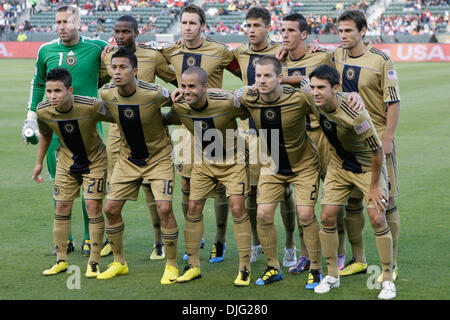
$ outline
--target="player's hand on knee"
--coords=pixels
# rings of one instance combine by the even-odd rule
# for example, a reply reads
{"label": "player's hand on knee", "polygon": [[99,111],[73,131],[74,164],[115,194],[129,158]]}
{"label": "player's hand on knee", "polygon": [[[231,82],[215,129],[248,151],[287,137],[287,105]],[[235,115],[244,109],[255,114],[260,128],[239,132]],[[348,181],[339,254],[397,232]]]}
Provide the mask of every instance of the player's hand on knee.
{"label": "player's hand on knee", "polygon": [[358,93],[354,92],[352,92],[348,94],[347,99],[348,102],[350,107],[355,111],[359,112],[365,110],[365,106],[363,101],[361,97]]}
{"label": "player's hand on knee", "polygon": [[384,212],[387,210],[388,199],[387,199],[383,193],[382,189],[378,187],[374,187],[370,189],[369,196],[369,203],[371,200],[374,204],[376,209],[379,213]]}
{"label": "player's hand on knee", "polygon": [[35,182],[40,183],[44,182],[44,181],[40,175],[42,171],[43,165],[41,164],[36,164],[33,170],[32,177],[32,178]]}
{"label": "player's hand on knee", "polygon": [[38,126],[37,121],[37,116],[36,112],[29,110],[31,111],[28,111],[26,120],[25,120],[21,135],[22,135],[22,140],[27,144],[31,143],[32,144],[37,144],[39,141],[39,135],[40,135]]}

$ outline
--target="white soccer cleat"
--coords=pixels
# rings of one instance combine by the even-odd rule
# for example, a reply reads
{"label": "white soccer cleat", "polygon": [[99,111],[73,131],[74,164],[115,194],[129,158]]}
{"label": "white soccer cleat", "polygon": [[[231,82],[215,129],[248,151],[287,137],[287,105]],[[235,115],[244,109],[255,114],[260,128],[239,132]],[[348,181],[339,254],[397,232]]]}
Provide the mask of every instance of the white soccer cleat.
{"label": "white soccer cleat", "polygon": [[338,288],[340,285],[340,281],[339,277],[337,278],[327,275],[327,276],[323,278],[319,285],[318,285],[314,288],[314,292],[317,293],[327,293],[333,288]]}
{"label": "white soccer cleat", "polygon": [[388,300],[392,299],[396,297],[396,288],[394,283],[390,281],[385,281],[383,282],[382,283],[382,289],[379,295],[378,294],[378,299],[387,300]]}
{"label": "white soccer cleat", "polygon": [[291,267],[295,266],[297,262],[296,251],[296,247],[292,248],[284,248],[284,252],[283,265],[285,267]]}
{"label": "white soccer cleat", "polygon": [[251,254],[250,263],[252,263],[256,262],[259,256],[263,252],[262,247],[261,245],[255,245],[257,246],[252,245]]}

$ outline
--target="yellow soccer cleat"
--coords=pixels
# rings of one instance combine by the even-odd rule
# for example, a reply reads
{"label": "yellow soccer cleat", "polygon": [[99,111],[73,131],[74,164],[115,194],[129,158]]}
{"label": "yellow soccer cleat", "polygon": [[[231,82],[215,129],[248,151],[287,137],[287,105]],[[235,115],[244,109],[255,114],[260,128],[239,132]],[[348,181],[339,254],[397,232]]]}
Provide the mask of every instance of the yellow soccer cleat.
{"label": "yellow soccer cleat", "polygon": [[150,260],[161,260],[165,258],[165,253],[164,246],[162,243],[156,242],[153,247],[153,250],[150,256]]}
{"label": "yellow soccer cleat", "polygon": [[179,277],[177,278],[177,282],[182,283],[197,279],[201,278],[201,275],[200,268],[194,267],[191,265],[187,265],[184,269],[183,274]]}
{"label": "yellow soccer cleat", "polygon": [[67,269],[69,264],[68,263],[68,262],[61,260],[59,260],[52,266],[48,269],[43,271],[43,275],[47,276],[50,275],[55,275],[61,272],[65,272]]}
{"label": "yellow soccer cleat", "polygon": [[85,276],[88,278],[95,278],[100,274],[99,265],[98,263],[92,262],[88,262],[86,271]]}
{"label": "yellow soccer cleat", "polygon": [[112,249],[110,243],[106,240],[100,253],[101,257],[104,257],[109,255],[112,254]]}
{"label": "yellow soccer cleat", "polygon": [[368,264],[363,264],[365,263],[357,262],[353,257],[350,262],[341,270],[339,272],[339,276],[347,276],[362,273],[367,273]]}
{"label": "yellow soccer cleat", "polygon": [[126,262],[123,266],[120,262],[114,262],[110,264],[109,264],[107,270],[97,275],[97,279],[102,279],[102,280],[106,279],[110,279],[116,276],[121,275],[125,275],[129,273],[129,270]]}
{"label": "yellow soccer cleat", "polygon": [[[393,282],[395,282],[398,276],[398,267],[394,265],[393,268],[392,274],[393,280]],[[383,282],[383,273],[382,273],[378,276],[377,281],[381,283]]]}
{"label": "yellow soccer cleat", "polygon": [[91,241],[89,240],[84,240],[82,244],[82,252],[83,256],[89,257],[90,256],[91,248]]}
{"label": "yellow soccer cleat", "polygon": [[242,287],[250,285],[251,280],[250,279],[251,275],[246,266],[244,266],[242,270],[240,270],[238,275],[234,282],[234,286],[238,287]]}
{"label": "yellow soccer cleat", "polygon": [[178,269],[175,267],[170,265],[166,265],[165,270],[160,282],[162,283],[160,284],[172,284],[176,282],[177,282],[178,274]]}

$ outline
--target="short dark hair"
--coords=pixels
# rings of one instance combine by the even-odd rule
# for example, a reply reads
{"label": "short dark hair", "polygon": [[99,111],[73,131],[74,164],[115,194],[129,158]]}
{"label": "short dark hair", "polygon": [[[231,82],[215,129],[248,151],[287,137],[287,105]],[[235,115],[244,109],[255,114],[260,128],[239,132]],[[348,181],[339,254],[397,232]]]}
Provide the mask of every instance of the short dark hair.
{"label": "short dark hair", "polygon": [[294,14],[290,14],[284,17],[283,16],[283,21],[297,21],[298,23],[298,27],[300,31],[300,32],[307,31],[308,33],[308,24],[304,16],[298,13],[292,13]]}
{"label": "short dark hair", "polygon": [[78,8],[73,6],[63,5],[65,6],[62,6],[58,7],[56,11],[57,13],[62,12],[69,12],[78,16],[78,17],[80,16]]}
{"label": "short dark hair", "polygon": [[321,64],[312,71],[309,75],[309,79],[312,79],[312,77],[315,77],[319,79],[326,80],[330,83],[331,87],[335,86],[340,84],[340,75],[338,71],[335,68],[325,64]]}
{"label": "short dark hair", "polygon": [[119,57],[123,57],[127,58],[130,62],[132,66],[133,70],[135,68],[137,68],[137,59],[134,53],[131,52],[130,49],[129,49],[125,47],[119,47],[117,51],[112,55],[111,60],[111,61],[115,58]]}
{"label": "short dark hair", "polygon": [[125,22],[130,23],[130,24],[135,32],[138,31],[138,23],[136,19],[133,16],[129,15],[124,15],[120,17],[116,20],[116,24],[118,22]]}
{"label": "short dark hair", "polygon": [[184,7],[181,12],[180,17],[180,21],[181,21],[183,14],[187,12],[188,13],[195,13],[199,15],[201,24],[205,24],[206,22],[206,16],[204,10],[200,7],[194,4],[190,4],[190,5]]}
{"label": "short dark hair", "polygon": [[207,74],[205,70],[199,67],[195,66],[194,66],[186,69],[183,73],[183,75],[196,74],[198,77],[202,85],[206,85],[208,82],[208,78]]}
{"label": "short dark hair", "polygon": [[271,16],[269,10],[263,7],[259,6],[251,6],[247,12],[246,15],[246,20],[251,19],[256,19],[261,18],[266,26],[271,24]]}
{"label": "short dark hair", "polygon": [[68,70],[63,68],[58,67],[49,71],[46,76],[46,82],[51,81],[61,81],[68,90],[72,85],[72,77]]}
{"label": "short dark hair", "polygon": [[342,21],[350,20],[354,21],[359,32],[360,31],[365,27],[367,28],[367,21],[365,16],[364,13],[358,10],[348,10],[344,12],[338,17],[338,23]]}
{"label": "short dark hair", "polygon": [[256,61],[256,65],[266,65],[270,64],[273,65],[274,70],[277,76],[279,76],[282,72],[282,66],[280,61],[274,57],[272,56],[263,56]]}

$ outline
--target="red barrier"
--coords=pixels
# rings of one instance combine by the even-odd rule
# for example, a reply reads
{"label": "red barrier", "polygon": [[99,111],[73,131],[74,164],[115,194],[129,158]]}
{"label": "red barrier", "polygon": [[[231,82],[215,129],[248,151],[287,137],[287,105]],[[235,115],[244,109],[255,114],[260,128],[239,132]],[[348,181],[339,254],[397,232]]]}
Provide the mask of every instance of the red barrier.
{"label": "red barrier", "polygon": [[[431,61],[436,62],[450,62],[450,44],[444,44],[434,43],[430,44],[412,43],[397,43],[393,44],[374,44],[374,46],[382,50],[391,56],[392,60],[398,62],[427,62]],[[44,42],[0,42],[0,58],[36,58],[38,50]],[[334,48],[339,44],[320,44],[328,48]],[[230,46],[235,47],[239,45],[239,43],[230,43]]]}

